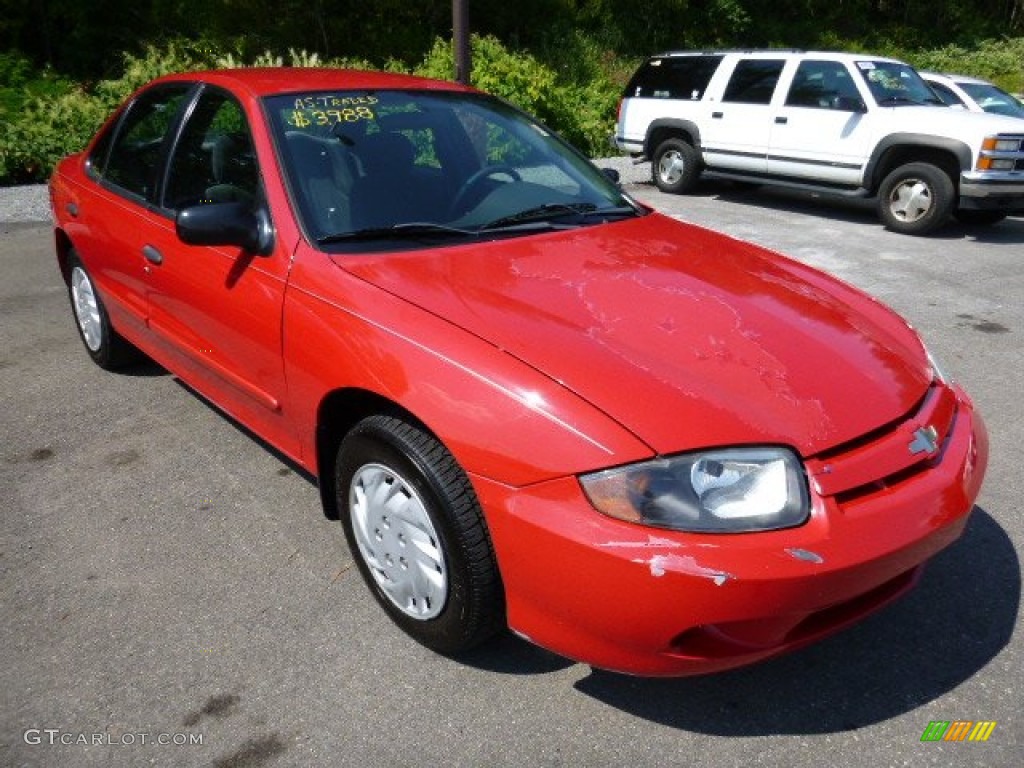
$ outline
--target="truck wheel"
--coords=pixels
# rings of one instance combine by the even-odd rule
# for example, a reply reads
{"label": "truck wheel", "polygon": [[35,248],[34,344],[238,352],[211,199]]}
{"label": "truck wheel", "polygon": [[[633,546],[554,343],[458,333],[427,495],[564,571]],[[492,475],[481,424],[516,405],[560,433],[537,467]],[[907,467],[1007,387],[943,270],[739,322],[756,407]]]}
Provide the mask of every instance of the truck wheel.
{"label": "truck wheel", "polygon": [[701,162],[699,154],[693,146],[679,138],[669,138],[657,146],[652,161],[652,178],[657,187],[665,193],[682,194],[693,188],[699,178],[701,171]]}
{"label": "truck wheel", "polygon": [[955,190],[951,178],[942,170],[932,164],[915,162],[902,165],[891,172],[883,181],[878,191],[878,210],[880,218],[886,228],[899,233],[917,235],[930,233],[947,222],[955,203]]}

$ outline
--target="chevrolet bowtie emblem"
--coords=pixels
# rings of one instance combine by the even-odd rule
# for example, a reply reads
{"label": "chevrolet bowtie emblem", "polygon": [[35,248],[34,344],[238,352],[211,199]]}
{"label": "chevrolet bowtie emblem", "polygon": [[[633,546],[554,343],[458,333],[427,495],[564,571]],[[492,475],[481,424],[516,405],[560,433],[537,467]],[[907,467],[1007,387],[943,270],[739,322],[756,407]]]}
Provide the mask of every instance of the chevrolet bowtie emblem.
{"label": "chevrolet bowtie emblem", "polygon": [[938,434],[935,426],[919,427],[913,434],[913,439],[908,446],[911,454],[927,453],[929,454],[934,453],[938,446]]}

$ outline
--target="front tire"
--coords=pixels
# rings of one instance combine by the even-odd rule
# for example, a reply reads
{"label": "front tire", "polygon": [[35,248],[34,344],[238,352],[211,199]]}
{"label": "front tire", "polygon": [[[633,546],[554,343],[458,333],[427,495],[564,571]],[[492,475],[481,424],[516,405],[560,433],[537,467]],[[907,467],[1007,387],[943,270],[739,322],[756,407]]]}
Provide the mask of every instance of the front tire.
{"label": "front tire", "polygon": [[442,654],[458,654],[486,641],[504,626],[504,595],[492,546],[479,504],[468,478],[444,446],[422,428],[392,416],[376,415],[359,422],[342,441],[335,464],[335,486],[340,517],[352,554],[366,583],[391,619],[406,633],[425,646]]}
{"label": "front tire", "polygon": [[68,292],[79,335],[91,359],[103,369],[114,370],[134,361],[138,356],[137,350],[117,333],[111,324],[105,307],[88,272],[77,254],[71,250],[68,260]]}
{"label": "front tire", "polygon": [[895,232],[913,235],[924,235],[936,230],[948,221],[955,202],[955,188],[949,175],[939,168],[928,163],[908,163],[893,170],[880,185],[878,196],[878,211],[880,219],[887,228]]}
{"label": "front tire", "polygon": [[702,171],[700,155],[694,146],[678,138],[670,138],[658,145],[652,159],[652,180],[661,191],[674,194],[682,194],[689,191],[696,185]]}

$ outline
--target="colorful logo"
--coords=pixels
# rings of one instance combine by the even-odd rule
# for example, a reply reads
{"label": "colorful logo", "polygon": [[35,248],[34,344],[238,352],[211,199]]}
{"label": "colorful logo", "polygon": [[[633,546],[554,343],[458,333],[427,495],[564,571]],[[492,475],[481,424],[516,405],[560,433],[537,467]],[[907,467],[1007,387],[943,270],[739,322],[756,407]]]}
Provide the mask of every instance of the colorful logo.
{"label": "colorful logo", "polygon": [[920,740],[924,742],[945,741],[969,741],[980,742],[987,741],[997,725],[997,721],[931,721],[925,729]]}

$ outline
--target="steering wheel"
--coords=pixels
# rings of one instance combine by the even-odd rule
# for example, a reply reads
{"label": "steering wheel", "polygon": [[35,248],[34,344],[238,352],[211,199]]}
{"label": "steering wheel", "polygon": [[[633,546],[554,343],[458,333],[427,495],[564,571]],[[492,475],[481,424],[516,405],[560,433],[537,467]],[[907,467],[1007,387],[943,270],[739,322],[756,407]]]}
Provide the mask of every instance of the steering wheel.
{"label": "steering wheel", "polygon": [[450,209],[453,216],[462,212],[467,203],[476,192],[476,188],[485,180],[492,176],[499,175],[505,175],[509,177],[515,182],[523,180],[520,174],[514,167],[504,164],[486,165],[475,172],[464,181],[454,198]]}

